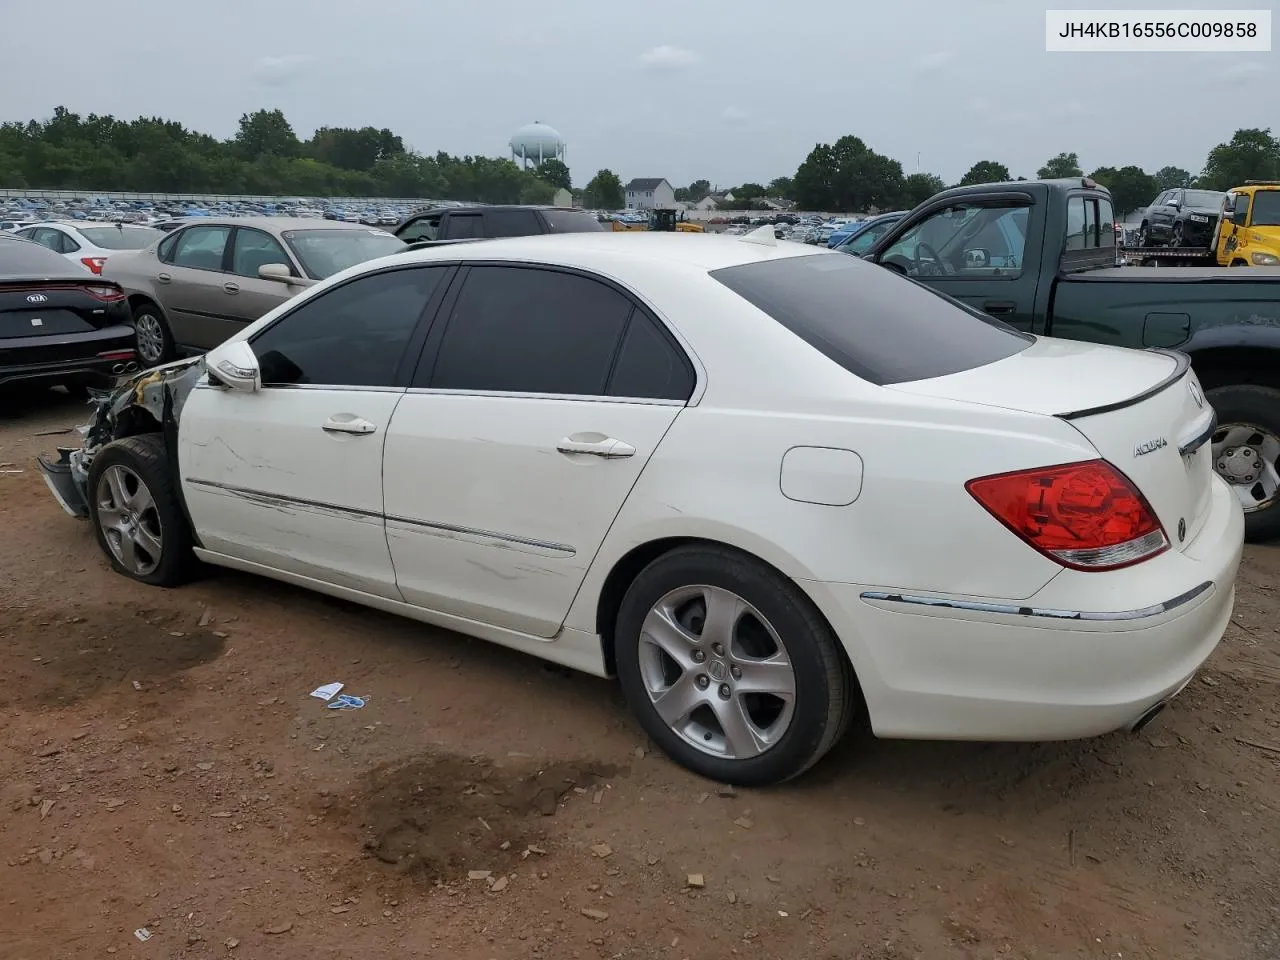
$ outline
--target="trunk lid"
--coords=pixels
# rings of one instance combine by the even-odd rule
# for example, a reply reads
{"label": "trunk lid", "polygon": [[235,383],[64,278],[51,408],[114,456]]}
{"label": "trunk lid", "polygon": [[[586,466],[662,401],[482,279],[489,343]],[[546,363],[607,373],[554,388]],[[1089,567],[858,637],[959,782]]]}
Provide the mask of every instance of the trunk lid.
{"label": "trunk lid", "polygon": [[123,302],[113,303],[89,292],[89,286],[101,291],[116,285],[86,275],[84,281],[76,282],[61,279],[43,280],[0,281],[0,339],[87,333],[127,320],[127,307]]}
{"label": "trunk lid", "polygon": [[1101,457],[1128,477],[1147,499],[1164,528],[1172,548],[1179,551],[1192,541],[1208,514],[1212,475],[1212,454],[1209,440],[1215,417],[1185,357],[1173,353],[1131,350],[1041,337],[1026,351],[998,362],[945,377],[894,385],[888,388],[923,396],[977,403],[1067,419],[1098,451]]}

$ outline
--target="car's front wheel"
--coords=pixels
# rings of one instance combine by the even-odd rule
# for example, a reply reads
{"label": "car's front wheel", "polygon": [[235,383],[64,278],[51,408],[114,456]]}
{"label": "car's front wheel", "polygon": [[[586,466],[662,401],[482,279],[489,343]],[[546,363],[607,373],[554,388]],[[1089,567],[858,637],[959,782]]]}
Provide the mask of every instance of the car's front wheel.
{"label": "car's front wheel", "polygon": [[195,566],[191,533],[180,503],[176,483],[168,466],[162,438],[156,433],[115,440],[101,449],[93,459],[88,479],[90,516],[98,541],[116,571],[138,581],[157,586],[174,586],[188,579]]}
{"label": "car's front wheel", "polygon": [[627,592],[617,618],[615,640],[617,671],[625,697],[649,736],[680,764],[710,779],[742,785],[767,785],[796,777],[817,762],[844,734],[858,702],[850,671],[832,629],[796,585],[758,561],[730,549],[708,545],[680,547],[655,560],[639,574]]}
{"label": "car's front wheel", "polygon": [[154,366],[172,359],[174,354],[174,342],[163,313],[157,305],[150,301],[142,301],[134,308],[133,313],[137,352],[146,366]]}

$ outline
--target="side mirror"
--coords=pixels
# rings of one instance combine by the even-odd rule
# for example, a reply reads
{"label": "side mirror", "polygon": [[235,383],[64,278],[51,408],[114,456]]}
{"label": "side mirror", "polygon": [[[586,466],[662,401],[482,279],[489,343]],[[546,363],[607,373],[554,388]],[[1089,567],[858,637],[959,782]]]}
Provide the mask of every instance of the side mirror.
{"label": "side mirror", "polygon": [[981,248],[972,248],[964,250],[964,263],[966,268],[979,268],[987,266],[990,260],[989,252],[985,249]]}
{"label": "side mirror", "polygon": [[258,359],[247,341],[239,340],[224,343],[210,350],[205,356],[205,366],[211,380],[234,390],[246,392],[257,392],[261,387],[261,373]]}
{"label": "side mirror", "polygon": [[258,275],[261,279],[279,282],[288,284],[294,282],[294,278],[290,269],[287,265],[279,263],[269,263],[261,265],[258,269]]}

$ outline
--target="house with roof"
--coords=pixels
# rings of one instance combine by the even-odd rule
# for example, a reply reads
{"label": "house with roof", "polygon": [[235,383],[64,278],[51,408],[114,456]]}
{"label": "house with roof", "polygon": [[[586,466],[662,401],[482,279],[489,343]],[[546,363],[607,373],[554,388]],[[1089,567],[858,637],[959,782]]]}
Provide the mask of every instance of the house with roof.
{"label": "house with roof", "polygon": [[629,182],[625,188],[626,209],[637,210],[645,210],[658,208],[673,209],[675,202],[674,189],[665,178],[637,178]]}

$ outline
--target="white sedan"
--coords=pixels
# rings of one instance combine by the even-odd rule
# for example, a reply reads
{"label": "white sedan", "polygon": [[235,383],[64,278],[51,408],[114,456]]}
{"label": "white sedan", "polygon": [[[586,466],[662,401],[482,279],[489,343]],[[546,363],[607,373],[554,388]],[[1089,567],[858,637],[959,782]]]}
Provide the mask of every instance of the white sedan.
{"label": "white sedan", "polygon": [[807,770],[857,718],[881,737],[1021,740],[1083,737],[1144,724],[1182,689],[1219,642],[1231,612],[1244,531],[1241,505],[1207,462],[1215,419],[1184,356],[1034,338],[861,259],[775,242],[769,226],[745,237],[604,233],[503,239],[407,252],[356,266],[292,298],[204,357],[151,371],[103,404],[81,447],[43,464],[50,486],[69,513],[89,517],[115,570],[148,584],[177,584],[200,561],[250,571],[472,635],[597,675],[615,675],[644,728],[675,760],[708,777],[747,785],[781,781]]}
{"label": "white sedan", "polygon": [[95,275],[101,276],[106,262],[113,252],[142,249],[163,238],[165,233],[152,227],[115,223],[103,223],[70,220],[41,222],[17,231],[17,235],[38,242]]}

